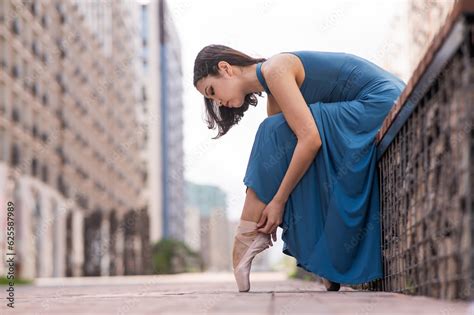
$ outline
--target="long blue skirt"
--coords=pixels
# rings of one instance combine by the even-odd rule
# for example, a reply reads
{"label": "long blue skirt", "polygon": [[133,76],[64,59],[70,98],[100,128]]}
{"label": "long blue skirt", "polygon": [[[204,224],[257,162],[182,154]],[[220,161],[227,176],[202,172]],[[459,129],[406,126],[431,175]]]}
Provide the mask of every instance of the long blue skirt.
{"label": "long blue skirt", "polygon": [[[383,276],[381,250],[379,190],[376,163],[376,150],[375,137],[384,119],[400,93],[401,89],[386,89],[383,94],[365,95],[363,99],[329,103],[315,102],[308,105],[317,125],[322,144],[312,164],[292,191],[286,204],[282,224],[283,253],[295,258],[298,266],[305,270],[342,284],[359,284],[379,278]],[[297,142],[297,138],[287,123],[282,112],[268,117],[260,124],[256,133],[243,182],[248,187],[254,190],[260,200],[268,204],[276,193],[287,170]]]}

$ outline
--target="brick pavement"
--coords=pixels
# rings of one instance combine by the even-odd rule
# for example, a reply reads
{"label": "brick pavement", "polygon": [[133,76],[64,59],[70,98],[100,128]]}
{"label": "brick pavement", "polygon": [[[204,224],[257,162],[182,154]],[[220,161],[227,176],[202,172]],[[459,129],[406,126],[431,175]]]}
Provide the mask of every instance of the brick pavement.
{"label": "brick pavement", "polygon": [[253,272],[251,276],[251,292],[239,293],[231,273],[212,273],[151,276],[63,278],[37,279],[35,285],[17,286],[15,292],[15,310],[6,308],[4,287],[2,287],[2,304],[0,308],[0,314],[223,314],[358,314],[362,315],[377,314],[407,314],[474,315],[474,306],[468,302],[449,302],[426,297],[414,296],[383,292],[356,291],[348,287],[342,287],[340,292],[327,292],[320,283],[286,278],[283,273],[261,273]]}

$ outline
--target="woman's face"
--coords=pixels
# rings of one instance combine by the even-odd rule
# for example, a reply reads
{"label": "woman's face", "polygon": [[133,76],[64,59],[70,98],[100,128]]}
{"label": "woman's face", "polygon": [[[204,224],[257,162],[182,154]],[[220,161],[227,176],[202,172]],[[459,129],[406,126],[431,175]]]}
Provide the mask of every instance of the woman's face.
{"label": "woman's face", "polygon": [[241,89],[241,84],[239,79],[234,70],[235,68],[225,61],[220,61],[218,65],[220,77],[216,77],[211,75],[204,77],[197,82],[197,89],[202,95],[214,101],[217,106],[222,106],[231,108],[234,107],[241,107],[244,101],[245,96]]}

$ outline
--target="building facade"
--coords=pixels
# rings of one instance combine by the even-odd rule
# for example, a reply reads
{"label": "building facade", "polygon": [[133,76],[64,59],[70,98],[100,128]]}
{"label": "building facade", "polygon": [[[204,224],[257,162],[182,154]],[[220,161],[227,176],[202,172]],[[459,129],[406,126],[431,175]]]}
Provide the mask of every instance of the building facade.
{"label": "building facade", "polygon": [[211,185],[203,185],[187,182],[186,187],[186,203],[187,211],[192,213],[197,208],[199,212],[199,224],[197,229],[195,222],[189,222],[191,216],[187,218],[188,222],[187,226],[193,227],[186,231],[186,241],[191,247],[198,242],[202,260],[204,265],[202,269],[210,271],[227,271],[231,270],[231,256],[232,256],[229,238],[229,224],[227,216],[227,196],[222,190],[215,186]]}
{"label": "building facade", "polygon": [[150,1],[140,1],[140,30],[141,40],[140,49],[141,87],[140,96],[143,110],[142,121],[147,131],[146,142],[146,152],[148,163],[148,182],[146,187],[150,210],[151,240],[155,242],[163,238],[171,238],[184,241],[185,235],[184,165],[183,132],[183,101],[181,47],[178,34],[165,0],[152,0]]}
{"label": "building facade", "polygon": [[150,219],[150,240],[154,243],[160,240],[163,236],[163,206],[162,202],[163,196],[162,167],[161,114],[160,100],[161,90],[159,89],[160,83],[160,53],[158,37],[159,32],[158,9],[158,5],[157,1],[145,1],[139,4],[140,47],[139,56],[139,70],[140,76],[137,81],[140,85],[139,98],[140,102],[139,118],[140,124],[145,132],[144,137],[144,146],[142,149],[142,160],[145,162],[147,171],[146,181],[143,191],[145,195],[144,199],[147,200]]}
{"label": "building facade", "polygon": [[457,0],[411,0],[408,2],[407,13],[408,37],[409,66],[410,73],[412,73],[426,52],[433,39],[445,22],[447,17],[452,10]]}
{"label": "building facade", "polygon": [[166,1],[159,0],[158,4],[160,72],[160,94],[161,121],[162,159],[162,177],[163,189],[162,193],[163,213],[163,237],[184,241],[185,203],[184,163],[183,132],[183,79],[181,55],[181,45],[178,34]]}
{"label": "building facade", "polygon": [[[149,272],[149,218],[145,201],[140,196],[146,173],[138,153],[143,144],[136,113],[137,95],[136,81],[137,27],[136,14],[128,1],[73,1],[45,0],[37,1],[1,0],[0,6],[0,205],[3,209],[9,200],[15,204],[15,239],[17,276],[29,278],[59,276],[138,274]],[[0,236],[0,252],[4,258],[7,250],[5,234]],[[5,266],[0,263],[0,274],[5,273]],[[3,226],[7,220],[3,216],[0,221]]]}
{"label": "building facade", "polygon": [[381,49],[381,57],[380,64],[385,68],[397,75],[406,82],[409,80],[429,45],[444,23],[458,0],[411,0],[407,1],[401,1],[399,5],[400,10],[392,22],[392,26],[387,36],[387,45]]}

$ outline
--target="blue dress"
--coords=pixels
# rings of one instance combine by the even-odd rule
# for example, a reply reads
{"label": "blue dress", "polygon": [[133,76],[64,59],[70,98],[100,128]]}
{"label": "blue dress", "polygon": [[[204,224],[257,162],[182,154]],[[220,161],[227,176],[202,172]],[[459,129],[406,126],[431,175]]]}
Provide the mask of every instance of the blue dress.
{"label": "blue dress", "polygon": [[[314,51],[294,51],[290,52],[300,58],[305,71],[305,77],[300,90],[315,120],[322,141],[322,145],[311,165],[292,191],[286,204],[282,224],[283,254],[295,257],[298,267],[340,284],[359,284],[383,277],[379,208],[379,197],[375,137],[383,121],[405,86],[404,82],[384,69],[365,59],[349,53]],[[243,181],[246,186],[252,188],[260,200],[268,204],[276,193],[287,170],[297,142],[297,138],[281,112],[263,119],[257,130]],[[267,94],[271,94],[261,72],[261,63],[257,63],[256,73]]]}

